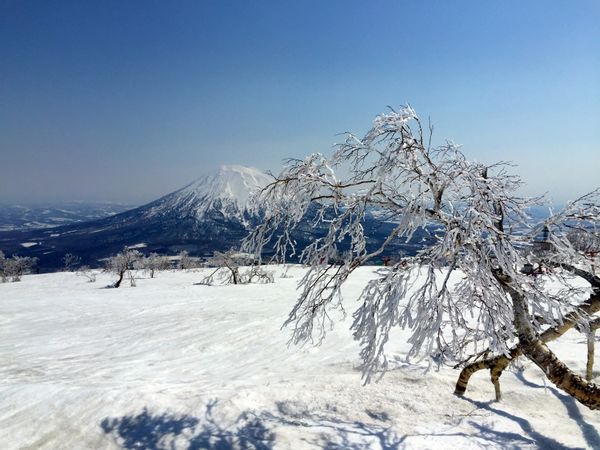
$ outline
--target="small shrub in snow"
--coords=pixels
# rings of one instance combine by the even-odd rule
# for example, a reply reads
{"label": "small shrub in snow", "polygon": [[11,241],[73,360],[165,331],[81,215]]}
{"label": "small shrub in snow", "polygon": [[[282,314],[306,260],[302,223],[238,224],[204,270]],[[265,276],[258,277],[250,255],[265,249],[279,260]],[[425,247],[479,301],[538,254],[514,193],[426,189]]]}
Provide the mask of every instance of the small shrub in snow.
{"label": "small shrub in snow", "polygon": [[284,268],[281,274],[280,273],[280,278],[285,279],[289,278],[293,278],[293,275],[289,274],[290,265],[284,265]]}
{"label": "small shrub in snow", "polygon": [[207,261],[208,266],[217,267],[214,271],[201,280],[199,284],[211,285],[218,281],[221,284],[238,284],[261,283],[274,283],[274,278],[273,274],[257,264],[252,255],[232,250],[225,252],[215,252],[213,257]]}
{"label": "small shrub in snow", "polygon": [[89,266],[84,265],[80,267],[76,270],[76,275],[79,276],[86,278],[88,282],[92,283],[96,281],[96,272],[92,269],[89,268]]}
{"label": "small shrub in snow", "polygon": [[0,281],[4,282],[9,281],[16,282],[20,281],[23,275],[30,272],[37,264],[37,258],[29,257],[21,257],[16,255],[11,258],[6,258],[0,250]]}
{"label": "small shrub in snow", "polygon": [[70,253],[68,253],[64,255],[63,260],[65,270],[70,272],[74,271],[81,266],[81,258],[78,256],[74,255]]}
{"label": "small shrub in snow", "polygon": [[262,266],[258,265],[251,265],[242,275],[242,279],[243,283],[249,283],[265,284],[274,283],[274,277],[273,272],[265,270]]}

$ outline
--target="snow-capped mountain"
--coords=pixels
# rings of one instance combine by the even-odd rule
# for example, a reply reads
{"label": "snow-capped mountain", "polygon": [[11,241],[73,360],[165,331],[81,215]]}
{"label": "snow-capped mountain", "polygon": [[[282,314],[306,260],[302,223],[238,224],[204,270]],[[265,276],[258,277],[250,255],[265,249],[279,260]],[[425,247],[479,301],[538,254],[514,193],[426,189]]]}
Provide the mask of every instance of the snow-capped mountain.
{"label": "snow-capped mountain", "polygon": [[248,207],[251,195],[264,187],[273,179],[258,169],[236,165],[222,165],[217,173],[205,175],[187,186],[162,198],[148,205],[146,216],[151,217],[169,214],[175,211],[180,215],[186,217],[193,217],[200,222],[217,214],[221,214],[223,218],[247,222],[247,218],[250,214]]}

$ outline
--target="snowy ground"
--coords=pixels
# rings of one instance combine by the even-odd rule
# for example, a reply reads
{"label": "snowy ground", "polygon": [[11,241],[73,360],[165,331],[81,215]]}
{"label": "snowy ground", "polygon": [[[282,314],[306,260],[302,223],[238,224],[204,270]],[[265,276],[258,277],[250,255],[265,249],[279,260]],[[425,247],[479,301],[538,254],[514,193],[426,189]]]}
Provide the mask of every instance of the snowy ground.
{"label": "snowy ground", "polygon": [[[527,363],[524,371],[503,374],[503,402],[493,403],[493,387],[483,372],[475,375],[463,400],[452,395],[458,372],[450,368],[424,373],[425,365],[405,363],[406,333],[398,333],[389,347],[398,364],[380,382],[363,387],[357,370],[358,348],[349,335],[350,318],[339,324],[320,347],[286,347],[289,331],[279,329],[296,297],[295,287],[302,269],[292,269],[293,278],[277,278],[273,285],[213,286],[193,285],[203,277],[199,272],[161,272],[156,279],[139,279],[136,288],[102,289],[110,280],[102,274],[94,284],[71,273],[24,276],[23,282],[0,284],[0,448],[80,449],[143,448],[206,449],[252,448],[263,449],[544,448],[600,448],[600,415],[576,404],[573,400],[545,383],[541,371]],[[583,372],[586,349],[581,336],[574,332],[552,347],[568,362]],[[351,279],[346,290],[348,310],[352,312],[356,295],[373,273],[373,268],[362,268]]]}

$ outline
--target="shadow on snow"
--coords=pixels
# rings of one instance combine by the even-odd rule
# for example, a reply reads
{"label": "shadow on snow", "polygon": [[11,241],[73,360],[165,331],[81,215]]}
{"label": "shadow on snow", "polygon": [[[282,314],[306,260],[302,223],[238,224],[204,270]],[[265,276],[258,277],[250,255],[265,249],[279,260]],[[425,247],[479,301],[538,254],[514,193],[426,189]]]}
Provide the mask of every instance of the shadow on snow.
{"label": "shadow on snow", "polygon": [[[394,450],[404,448],[409,438],[433,438],[440,437],[468,439],[471,445],[477,445],[481,448],[512,448],[535,447],[547,449],[569,449],[561,443],[536,431],[527,420],[491,406],[492,404],[467,400],[477,407],[469,414],[460,416],[455,424],[439,426],[445,430],[427,433],[398,434],[392,428],[392,420],[386,412],[366,410],[366,414],[372,420],[368,422],[345,420],[333,405],[322,411],[311,411],[303,404],[296,402],[278,402],[274,411],[244,411],[234,421],[218,420],[216,416],[217,400],[210,401],[201,415],[195,416],[166,413],[155,414],[145,409],[139,414],[103,419],[100,425],[104,433],[122,448],[156,450],[176,449],[195,450],[205,449],[224,450],[270,450],[274,448],[277,431],[291,428],[296,430],[306,443],[327,450],[366,450],[371,449]],[[522,433],[502,432],[473,420],[475,411],[483,412],[487,411],[515,422],[521,429]],[[596,449],[600,439],[595,429],[584,422],[575,404],[567,407],[570,417],[579,424],[588,445]],[[452,431],[467,419],[474,432]],[[555,393],[567,405],[569,400],[560,394]]]}
{"label": "shadow on snow", "polygon": [[526,379],[522,371],[516,372],[516,377],[524,384],[529,387],[540,389],[545,389],[548,391],[561,401],[565,407],[569,416],[577,425],[580,429],[587,444],[590,448],[596,448],[600,449],[600,435],[594,426],[586,422],[580,411],[579,406],[573,397],[562,393],[559,390],[552,386],[548,386],[540,385]]}

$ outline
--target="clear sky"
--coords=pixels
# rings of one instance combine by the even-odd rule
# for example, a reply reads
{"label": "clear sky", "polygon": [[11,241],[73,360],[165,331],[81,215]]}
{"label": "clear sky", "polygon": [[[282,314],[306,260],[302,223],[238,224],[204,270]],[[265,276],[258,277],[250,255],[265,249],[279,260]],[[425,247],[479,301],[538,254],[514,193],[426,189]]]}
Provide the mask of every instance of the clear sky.
{"label": "clear sky", "polygon": [[600,4],[599,0],[539,1],[347,1],[226,1],[59,1],[0,0],[0,202],[75,200],[106,200],[143,203],[180,187],[221,164],[243,164],[276,171],[285,157],[299,157],[312,152],[328,153],[342,131],[365,132],[376,113],[409,102],[422,117],[431,117],[438,143],[448,138],[462,144],[469,158],[489,162],[512,160],[527,183],[526,194],[549,192],[558,203],[600,185]]}

